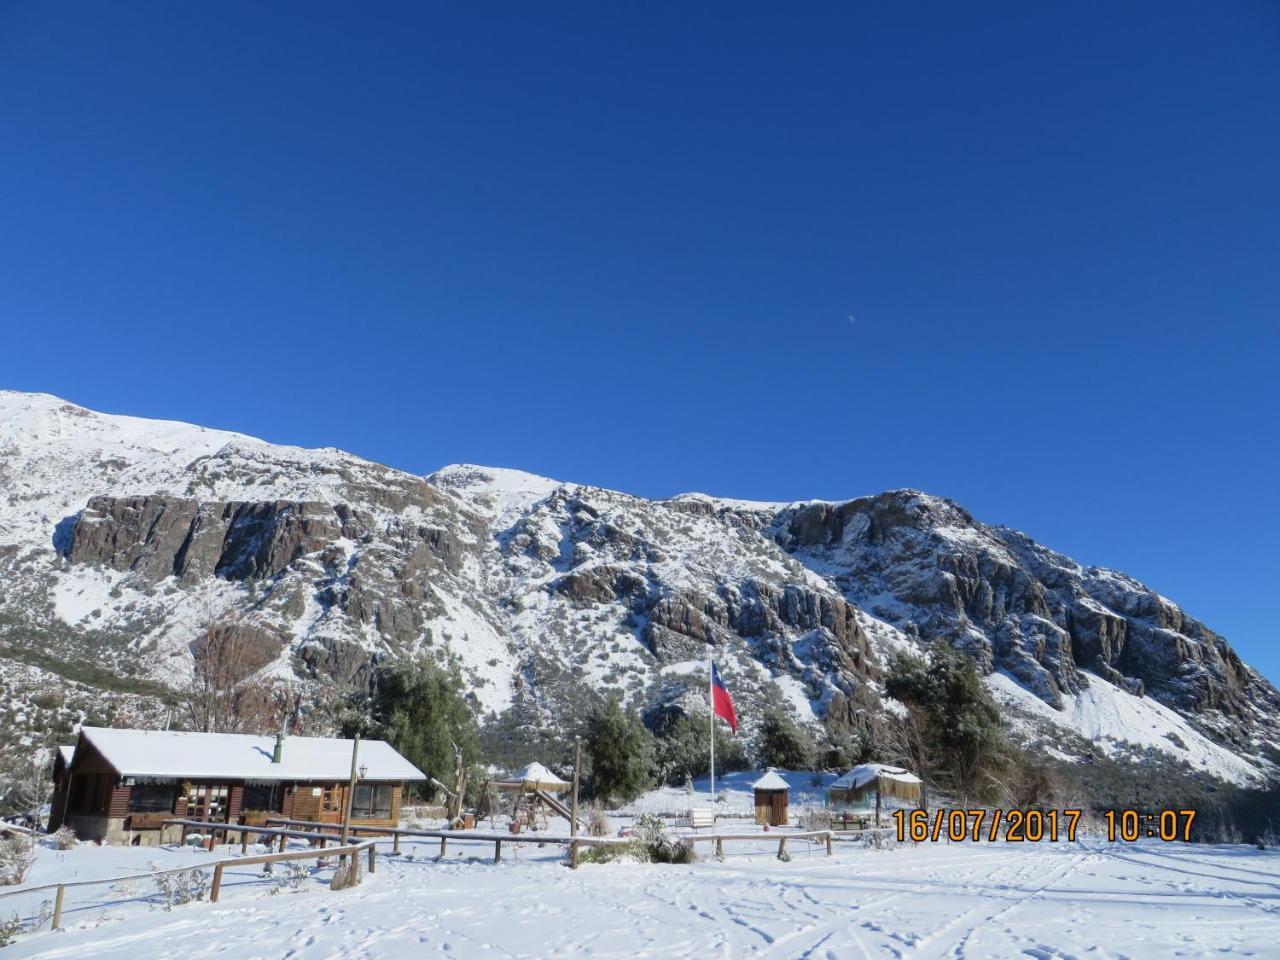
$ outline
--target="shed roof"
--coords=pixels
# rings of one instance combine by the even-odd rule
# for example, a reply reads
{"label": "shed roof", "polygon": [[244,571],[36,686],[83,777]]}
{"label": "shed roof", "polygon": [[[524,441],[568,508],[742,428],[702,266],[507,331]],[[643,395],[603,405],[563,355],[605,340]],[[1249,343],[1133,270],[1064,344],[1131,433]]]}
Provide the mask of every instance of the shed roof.
{"label": "shed roof", "polygon": [[511,774],[502,784],[521,787],[553,791],[562,791],[572,786],[570,783],[560,778],[541,763],[534,762]]}
{"label": "shed roof", "polygon": [[[121,776],[179,780],[184,778],[279,781],[342,781],[349,778],[353,740],[336,738],[286,737],[280,764],[272,763],[275,736],[81,727],[82,742],[89,742]],[[357,764],[366,767],[365,781],[423,781],[427,777],[385,741],[361,740]]]}
{"label": "shed roof", "polygon": [[902,768],[878,763],[868,763],[854,767],[831,784],[829,790],[854,790],[863,788],[877,779],[892,781],[903,784],[918,784],[922,782],[919,777]]}
{"label": "shed roof", "polygon": [[790,785],[779,775],[771,768],[751,786],[753,790],[785,790],[789,791]]}

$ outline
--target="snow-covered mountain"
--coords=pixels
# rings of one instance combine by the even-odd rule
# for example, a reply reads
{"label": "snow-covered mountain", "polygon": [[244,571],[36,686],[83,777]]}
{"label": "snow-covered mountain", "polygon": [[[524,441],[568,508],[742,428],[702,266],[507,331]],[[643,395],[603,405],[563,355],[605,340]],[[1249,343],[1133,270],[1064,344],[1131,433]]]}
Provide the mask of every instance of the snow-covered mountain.
{"label": "snow-covered mountain", "polygon": [[779,703],[810,723],[872,703],[888,655],[944,637],[978,659],[1015,727],[1031,740],[1055,730],[1053,749],[1071,756],[1090,748],[1133,758],[1152,748],[1197,767],[1252,777],[1269,775],[1280,738],[1280,695],[1217,636],[1166,599],[1119,573],[1081,566],[1013,531],[979,523],[952,502],[914,491],[894,491],[844,502],[754,503],[690,494],[661,501],[494,468],[454,465],[422,478],[331,449],[304,450],[190,425],[99,414],[46,395],[0,392],[0,720],[27,731],[117,711],[145,720],[157,711],[152,691],[190,671],[189,645],[203,626],[233,610],[261,653],[262,669],[317,695],[365,682],[376,659],[421,652],[458,658],[484,714],[556,719],[571,712],[585,690],[613,691],[642,706],[699,700],[708,650],[713,648],[751,730],[765,701]]}

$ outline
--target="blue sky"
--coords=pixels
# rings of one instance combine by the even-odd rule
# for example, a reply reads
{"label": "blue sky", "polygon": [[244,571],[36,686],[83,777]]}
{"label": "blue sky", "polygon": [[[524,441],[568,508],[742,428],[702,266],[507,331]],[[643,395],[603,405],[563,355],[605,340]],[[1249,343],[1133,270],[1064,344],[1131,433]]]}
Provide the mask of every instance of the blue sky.
{"label": "blue sky", "polygon": [[0,4],[0,385],[55,393],[100,410],[183,419],[303,445],[332,445],[418,472],[461,461],[511,466],[655,497],[694,489],[759,499],[842,498],[907,485],[955,498],[982,519],[1013,525],[1085,562],[1116,566],[1146,581],[1225,634],[1249,660],[1280,681],[1276,420],[1280,410],[1280,7],[1273,3],[727,5],[651,4]]}

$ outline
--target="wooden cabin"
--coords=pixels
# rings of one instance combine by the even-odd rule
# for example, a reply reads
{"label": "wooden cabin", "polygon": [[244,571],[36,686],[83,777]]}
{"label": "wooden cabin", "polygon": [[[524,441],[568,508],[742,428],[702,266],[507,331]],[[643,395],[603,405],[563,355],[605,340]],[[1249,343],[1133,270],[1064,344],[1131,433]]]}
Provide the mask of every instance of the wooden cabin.
{"label": "wooden cabin", "polygon": [[789,813],[789,784],[771,768],[753,784],[755,819],[758,824],[770,826],[784,826],[788,823]]}
{"label": "wooden cabin", "polygon": [[[55,763],[55,791],[51,802],[50,831],[66,823],[81,839],[136,844],[159,844],[161,821],[174,817],[221,823],[258,823],[270,816],[341,823],[350,781],[353,741],[342,739],[136,730],[83,727],[68,757],[63,747]],[[361,740],[357,757],[358,776],[352,799],[352,824],[379,826],[398,826],[405,786],[426,780],[426,776],[386,742]]]}

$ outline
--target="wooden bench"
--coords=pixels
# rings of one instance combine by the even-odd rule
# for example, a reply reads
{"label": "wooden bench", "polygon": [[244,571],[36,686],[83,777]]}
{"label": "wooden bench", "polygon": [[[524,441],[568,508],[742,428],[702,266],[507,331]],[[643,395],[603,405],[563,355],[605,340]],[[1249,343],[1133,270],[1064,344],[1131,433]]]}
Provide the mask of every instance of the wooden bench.
{"label": "wooden bench", "polygon": [[695,809],[690,810],[688,818],[688,825],[693,830],[714,828],[715,822],[715,814],[714,810],[706,809]]}

